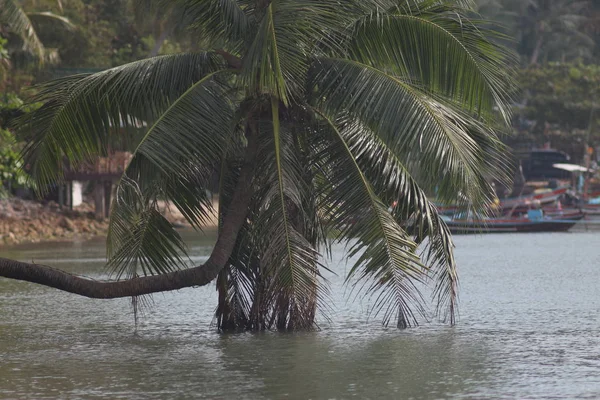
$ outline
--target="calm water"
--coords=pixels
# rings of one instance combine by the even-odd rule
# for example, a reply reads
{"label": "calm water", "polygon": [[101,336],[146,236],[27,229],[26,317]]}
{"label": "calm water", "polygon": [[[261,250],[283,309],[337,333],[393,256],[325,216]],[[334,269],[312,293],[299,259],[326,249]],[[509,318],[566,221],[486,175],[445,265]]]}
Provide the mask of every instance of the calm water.
{"label": "calm water", "polygon": [[[378,321],[367,319],[368,302],[351,302],[341,283],[346,267],[339,248],[331,265],[340,276],[330,276],[334,304],[330,323],[323,324],[320,333],[217,335],[210,324],[215,301],[213,286],[154,296],[154,307],[147,311],[136,331],[128,300],[89,300],[26,283],[0,280],[0,399],[108,399],[267,398],[318,399],[369,398],[436,399],[448,398],[485,399],[531,399],[600,398],[600,236],[596,233],[465,236],[455,238],[461,275],[461,319],[455,328],[431,322],[407,331],[382,328]],[[3,250],[1,256],[50,264],[91,277],[102,278],[103,242],[43,245]],[[194,240],[193,253],[200,262],[210,250],[210,240]]]}

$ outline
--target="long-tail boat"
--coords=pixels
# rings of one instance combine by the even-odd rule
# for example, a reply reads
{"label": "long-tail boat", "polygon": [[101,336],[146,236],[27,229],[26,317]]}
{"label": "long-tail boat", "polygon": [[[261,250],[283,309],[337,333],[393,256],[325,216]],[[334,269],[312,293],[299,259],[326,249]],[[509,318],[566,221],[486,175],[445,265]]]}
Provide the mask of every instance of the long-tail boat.
{"label": "long-tail boat", "polygon": [[529,215],[517,218],[488,218],[474,219],[472,218],[462,219],[446,217],[444,219],[451,232],[456,234],[499,233],[549,232],[562,232],[567,231],[575,225],[579,221],[585,217],[585,213],[579,211],[553,216],[545,216],[541,213],[532,213],[530,210]]}
{"label": "long-tail boat", "polygon": [[[498,204],[495,205],[495,209],[499,215],[517,215],[526,213],[531,207],[534,204],[544,208],[554,208],[557,200],[558,200],[570,190],[565,185],[564,187],[560,187],[547,192],[528,195],[504,199],[500,200]],[[457,206],[438,206],[439,213],[443,215],[452,216],[461,211]]]}

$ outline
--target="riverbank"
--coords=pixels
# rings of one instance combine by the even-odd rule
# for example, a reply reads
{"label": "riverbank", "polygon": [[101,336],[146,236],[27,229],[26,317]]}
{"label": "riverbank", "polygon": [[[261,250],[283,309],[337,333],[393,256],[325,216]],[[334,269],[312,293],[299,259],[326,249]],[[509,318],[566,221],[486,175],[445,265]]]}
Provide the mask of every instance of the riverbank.
{"label": "riverbank", "polygon": [[48,241],[58,241],[80,239],[90,239],[94,237],[106,235],[108,224],[108,220],[98,221],[94,219],[93,209],[86,203],[76,209],[72,210],[60,210],[57,203],[51,202],[45,204],[13,198],[14,199],[0,200],[0,246],[4,246],[26,243],[36,243]]}
{"label": "riverbank", "polygon": [[[95,219],[94,210],[92,203],[84,203],[72,210],[68,209],[61,210],[55,202],[42,203],[14,198],[10,199],[0,200],[0,247],[28,243],[35,243],[61,241],[86,240],[96,237],[105,237],[108,230],[108,219],[100,220]],[[161,208],[168,220],[176,226],[185,227],[189,225],[183,216],[175,209],[163,203]],[[216,216],[211,220],[209,225],[216,225]]]}

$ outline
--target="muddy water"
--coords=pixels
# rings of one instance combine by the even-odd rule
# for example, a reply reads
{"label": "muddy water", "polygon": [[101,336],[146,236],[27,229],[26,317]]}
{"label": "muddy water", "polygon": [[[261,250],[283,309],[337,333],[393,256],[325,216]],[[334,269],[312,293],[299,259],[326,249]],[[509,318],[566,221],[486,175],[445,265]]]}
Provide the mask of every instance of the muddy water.
{"label": "muddy water", "polygon": [[[330,276],[333,306],[328,323],[323,323],[319,332],[292,334],[254,334],[218,335],[210,325],[216,300],[213,286],[153,296],[154,303],[135,328],[128,300],[92,301],[36,285],[0,279],[0,399],[94,399],[281,398],[304,399],[382,398],[427,399],[600,398],[600,237],[595,233],[552,234],[465,236],[456,238],[461,277],[461,317],[455,328],[433,322],[405,331],[382,328],[379,321],[368,319],[369,301],[351,301],[341,282],[347,269],[341,247],[336,250],[330,267],[339,274]],[[103,278],[104,243],[96,242],[36,245],[2,250],[2,256],[44,263],[94,278]],[[191,239],[195,261],[201,261],[210,252],[211,238]]]}

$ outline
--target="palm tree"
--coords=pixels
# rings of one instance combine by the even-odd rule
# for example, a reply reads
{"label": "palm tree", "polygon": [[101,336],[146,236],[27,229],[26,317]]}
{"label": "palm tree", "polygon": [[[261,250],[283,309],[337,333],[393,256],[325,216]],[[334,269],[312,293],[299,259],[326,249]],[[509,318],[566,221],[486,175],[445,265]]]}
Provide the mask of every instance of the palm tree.
{"label": "palm tree", "polygon": [[[20,40],[20,50],[32,55],[41,63],[48,61],[55,62],[59,56],[55,49],[47,49],[39,38],[36,28],[41,24],[49,22],[59,25],[67,29],[74,28],[69,19],[49,11],[37,12],[26,12],[17,0],[0,0],[0,34],[3,33],[3,28],[8,33],[16,35]],[[59,8],[62,8],[62,3],[58,1]]]}
{"label": "palm tree", "polygon": [[586,56],[590,57],[594,46],[593,40],[581,30],[587,17],[584,12],[590,1],[570,0],[553,1],[547,0],[531,0],[525,11],[523,21],[523,32],[522,45],[531,50],[530,65],[536,65],[542,56],[547,60],[560,60],[566,57],[575,58]]}
{"label": "palm tree", "polygon": [[591,58],[594,47],[594,41],[586,31],[585,27],[590,19],[588,10],[592,7],[592,2],[588,0],[477,0],[478,12],[504,26],[507,34],[516,37],[519,52],[525,56],[527,65],[537,65],[540,60],[547,61],[560,61],[565,59],[586,58]]}
{"label": "palm tree", "polygon": [[130,0],[130,7],[136,17],[136,25],[143,29],[144,26],[153,32],[154,44],[149,54],[150,58],[158,55],[163,45],[170,37],[174,36],[179,39],[183,39],[188,30],[186,28],[189,22],[186,18],[185,9],[179,2],[166,2],[163,0]]}
{"label": "palm tree", "polygon": [[[117,132],[110,128],[125,125],[135,131],[142,119],[149,128],[134,145],[134,156],[115,192],[108,239],[108,264],[116,281],[91,281],[43,266],[0,258],[0,276],[34,282],[96,299],[137,296],[216,282],[219,293],[217,312],[219,329],[308,329],[314,326],[318,306],[327,307],[327,287],[321,276],[331,241],[346,242],[353,264],[347,279],[361,291],[374,297],[374,312],[382,311],[385,324],[394,318],[400,328],[414,325],[427,308],[417,285],[433,280],[438,313],[455,323],[457,276],[451,235],[427,195],[435,193],[440,201],[456,202],[481,211],[491,198],[487,177],[497,175],[501,151],[494,125],[509,118],[510,55],[487,37],[492,34],[469,20],[470,1],[336,0],[182,0],[197,35],[213,44],[208,51],[150,58],[94,74],[69,77],[45,84],[33,100],[45,104],[23,121],[22,130],[31,139],[24,155],[39,188],[61,179],[63,159],[75,165],[104,153]],[[168,199],[195,227],[202,230],[211,206],[205,190],[215,172],[219,177],[219,234],[208,261],[191,268],[180,236],[158,211],[157,198]]]}

